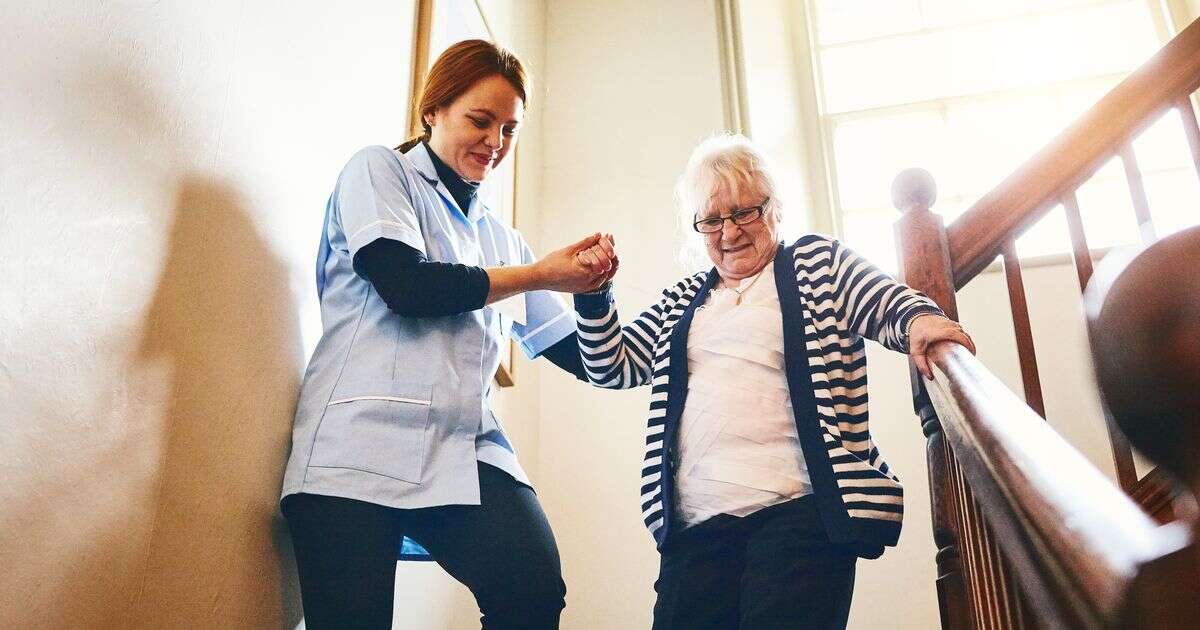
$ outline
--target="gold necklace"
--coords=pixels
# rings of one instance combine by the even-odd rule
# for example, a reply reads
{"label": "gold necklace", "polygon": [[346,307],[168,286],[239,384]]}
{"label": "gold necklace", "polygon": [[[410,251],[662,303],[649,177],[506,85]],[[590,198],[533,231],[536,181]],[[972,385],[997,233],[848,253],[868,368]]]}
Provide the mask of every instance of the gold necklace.
{"label": "gold necklace", "polygon": [[741,288],[730,286],[729,288],[734,291],[736,295],[735,300],[735,305],[740,305],[743,294],[749,290],[758,280],[763,274],[765,267],[757,273],[748,285],[743,288]]}

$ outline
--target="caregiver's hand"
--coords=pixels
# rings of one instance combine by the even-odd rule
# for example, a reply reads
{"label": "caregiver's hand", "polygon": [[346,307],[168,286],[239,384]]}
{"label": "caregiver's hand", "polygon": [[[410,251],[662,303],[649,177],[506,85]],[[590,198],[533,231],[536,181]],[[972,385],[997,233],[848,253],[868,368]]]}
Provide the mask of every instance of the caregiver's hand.
{"label": "caregiver's hand", "polygon": [[614,277],[619,267],[619,258],[615,249],[615,240],[612,234],[606,233],[601,235],[596,244],[577,254],[577,258],[594,273],[602,275],[604,280],[596,288],[602,286]]}
{"label": "caregiver's hand", "polygon": [[615,256],[602,260],[591,254],[590,250],[599,245],[604,235],[595,233],[575,243],[549,253],[533,264],[541,288],[571,293],[581,293],[593,291],[608,281],[611,273],[615,271]]}

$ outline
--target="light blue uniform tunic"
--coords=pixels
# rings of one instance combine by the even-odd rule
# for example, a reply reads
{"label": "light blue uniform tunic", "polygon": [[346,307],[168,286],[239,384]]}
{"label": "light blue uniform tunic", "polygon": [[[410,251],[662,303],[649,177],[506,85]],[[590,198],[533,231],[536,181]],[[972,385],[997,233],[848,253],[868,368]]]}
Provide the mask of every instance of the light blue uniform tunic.
{"label": "light blue uniform tunic", "polygon": [[544,291],[525,293],[526,321],[521,325],[491,307],[451,316],[421,318],[403,317],[389,310],[372,285],[354,272],[351,261],[358,249],[379,238],[395,239],[422,252],[429,260],[487,267],[531,263],[535,257],[523,237],[475,200],[464,214],[437,176],[426,147],[421,143],[405,154],[378,145],[361,150],[346,165],[328,202],[316,269],[323,333],[306,370],[295,417],[291,452],[284,478],[282,496],[301,492],[350,498],[396,508],[480,503],[477,460],[499,467],[524,484],[529,482],[490,405],[492,379],[511,333],[531,358],[575,331],[574,315],[556,294]]}

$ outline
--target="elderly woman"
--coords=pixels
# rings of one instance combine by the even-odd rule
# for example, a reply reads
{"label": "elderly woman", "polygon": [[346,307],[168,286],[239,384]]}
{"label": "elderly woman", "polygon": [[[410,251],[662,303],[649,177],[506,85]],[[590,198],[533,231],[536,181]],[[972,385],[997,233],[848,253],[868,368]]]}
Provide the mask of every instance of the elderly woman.
{"label": "elderly woman", "polygon": [[[763,155],[743,136],[717,136],[702,143],[692,155],[676,191],[682,212],[703,242],[713,269],[687,277],[663,291],[661,300],[622,327],[610,290],[575,295],[581,355],[591,384],[607,388],[652,387],[641,492],[642,515],[662,554],[653,629],[746,628],[840,628],[846,625],[858,556],[873,558],[897,541],[901,525],[903,488],[872,442],[868,424],[865,337],[913,356],[922,372],[930,376],[923,354],[934,341],[954,340],[974,350],[970,338],[927,297],[887,276],[834,239],[809,234],[789,245],[780,242],[778,231],[781,210],[774,179]],[[617,267],[612,242],[605,241],[579,255],[593,269]]]}

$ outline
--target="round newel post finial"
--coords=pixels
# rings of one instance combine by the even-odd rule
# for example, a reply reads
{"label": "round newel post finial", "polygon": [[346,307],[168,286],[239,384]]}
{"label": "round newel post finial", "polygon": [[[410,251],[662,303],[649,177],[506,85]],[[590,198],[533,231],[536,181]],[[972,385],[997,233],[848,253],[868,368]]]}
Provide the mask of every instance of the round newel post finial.
{"label": "round newel post finial", "polygon": [[917,210],[928,210],[933,206],[937,196],[937,190],[936,183],[932,175],[925,169],[915,167],[903,170],[894,179],[891,188],[891,198],[894,206],[902,212],[909,212]]}
{"label": "round newel post finial", "polygon": [[1095,373],[1101,394],[1113,418],[1133,446],[1200,494],[1200,334],[1200,275],[1190,271],[1200,259],[1200,227],[1193,227],[1164,238],[1131,259],[1105,258],[1084,295]]}

